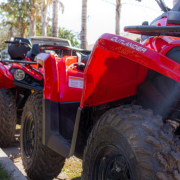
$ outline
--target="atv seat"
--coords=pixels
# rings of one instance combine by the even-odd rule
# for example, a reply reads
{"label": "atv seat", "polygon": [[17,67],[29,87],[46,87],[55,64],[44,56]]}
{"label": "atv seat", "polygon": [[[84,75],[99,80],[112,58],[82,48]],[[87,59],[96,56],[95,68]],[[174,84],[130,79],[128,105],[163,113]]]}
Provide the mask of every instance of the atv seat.
{"label": "atv seat", "polygon": [[33,59],[34,61],[35,56],[39,54],[40,53],[39,44],[33,44],[32,49],[31,50],[27,52],[27,57],[30,57],[32,61]]}
{"label": "atv seat", "polygon": [[82,62],[86,64],[87,64],[88,60],[90,56],[91,55],[86,55],[88,56],[83,57],[81,61]]}
{"label": "atv seat", "polygon": [[[26,54],[30,49],[31,44],[30,40],[24,38],[16,37],[11,37],[8,43],[9,43],[8,46],[8,52],[11,58],[11,59],[18,60],[23,60],[25,58]],[[21,43],[19,42],[25,43],[27,43],[22,45],[18,44],[19,43]],[[17,44],[13,44],[15,43],[17,42],[18,43]],[[11,42],[13,43],[10,43]]]}

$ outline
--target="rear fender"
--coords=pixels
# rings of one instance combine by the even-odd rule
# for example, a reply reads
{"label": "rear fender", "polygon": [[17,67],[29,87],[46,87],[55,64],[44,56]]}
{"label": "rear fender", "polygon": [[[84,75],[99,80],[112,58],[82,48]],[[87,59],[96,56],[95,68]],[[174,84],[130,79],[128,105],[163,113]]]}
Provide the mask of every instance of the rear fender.
{"label": "rear fender", "polygon": [[98,40],[95,45],[88,62],[86,66],[84,77],[84,87],[81,102],[81,109],[85,106],[95,106],[103,104],[131,96],[137,94],[137,86],[143,83],[145,80],[148,68],[158,72],[176,81],[180,82],[180,65],[172,60],[168,58],[164,55],[156,52],[140,44],[128,39],[116,35],[108,34],[103,34]]}

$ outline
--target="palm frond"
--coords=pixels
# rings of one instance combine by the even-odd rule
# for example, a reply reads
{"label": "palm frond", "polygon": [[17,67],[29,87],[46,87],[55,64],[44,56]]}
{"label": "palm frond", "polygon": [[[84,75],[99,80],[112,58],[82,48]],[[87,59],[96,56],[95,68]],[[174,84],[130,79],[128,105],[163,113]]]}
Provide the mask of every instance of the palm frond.
{"label": "palm frond", "polygon": [[64,11],[64,7],[63,3],[59,1],[60,6],[63,14]]}

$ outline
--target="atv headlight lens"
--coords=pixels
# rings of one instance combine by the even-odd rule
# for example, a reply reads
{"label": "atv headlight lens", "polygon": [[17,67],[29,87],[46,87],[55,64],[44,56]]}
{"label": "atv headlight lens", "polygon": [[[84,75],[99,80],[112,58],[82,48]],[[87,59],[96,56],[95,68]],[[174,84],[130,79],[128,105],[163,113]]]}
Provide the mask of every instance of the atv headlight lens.
{"label": "atv headlight lens", "polygon": [[25,77],[25,72],[24,71],[20,69],[17,69],[15,70],[13,75],[14,75],[15,80],[22,81]]}

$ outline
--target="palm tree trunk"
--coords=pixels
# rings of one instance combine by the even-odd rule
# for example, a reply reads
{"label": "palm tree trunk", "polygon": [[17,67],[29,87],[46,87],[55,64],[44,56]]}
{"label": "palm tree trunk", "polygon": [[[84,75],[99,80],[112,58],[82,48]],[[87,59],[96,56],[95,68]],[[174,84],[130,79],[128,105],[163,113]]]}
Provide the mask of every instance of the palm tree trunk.
{"label": "palm tree trunk", "polygon": [[20,31],[21,37],[25,38],[26,34],[26,27],[24,22],[22,20],[21,23],[21,30]]}
{"label": "palm tree trunk", "polygon": [[22,33],[22,37],[25,38],[26,36],[26,29],[24,29]]}
{"label": "palm tree trunk", "polygon": [[43,36],[47,36],[47,0],[43,0],[42,6],[43,4],[42,8],[41,17],[42,26],[41,35]]}
{"label": "palm tree trunk", "polygon": [[29,19],[30,23],[30,36],[36,36],[36,12],[37,14],[36,9],[37,8],[35,4],[36,4],[36,1],[32,0],[30,0],[30,7],[31,5],[30,12],[28,14]]}
{"label": "palm tree trunk", "polygon": [[121,0],[116,0],[116,28],[115,26],[116,30],[116,34],[119,35],[120,35],[120,21],[121,7]]}
{"label": "palm tree trunk", "polygon": [[52,26],[52,36],[54,37],[58,37],[58,9],[59,5],[58,0],[53,0],[53,11]]}
{"label": "palm tree trunk", "polygon": [[12,25],[9,29],[9,38],[13,37],[13,28]]}
{"label": "palm tree trunk", "polygon": [[82,0],[82,21],[81,36],[81,48],[83,49],[87,49],[87,0]]}
{"label": "palm tree trunk", "polygon": [[29,15],[32,17],[29,18],[30,22],[30,36],[36,36],[36,17],[34,16]]}

